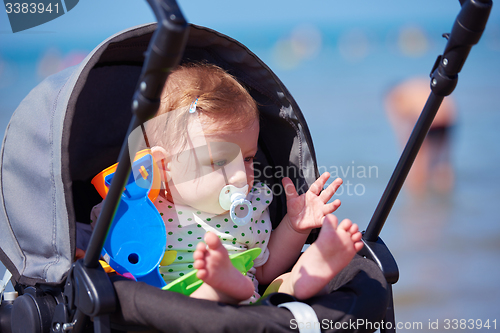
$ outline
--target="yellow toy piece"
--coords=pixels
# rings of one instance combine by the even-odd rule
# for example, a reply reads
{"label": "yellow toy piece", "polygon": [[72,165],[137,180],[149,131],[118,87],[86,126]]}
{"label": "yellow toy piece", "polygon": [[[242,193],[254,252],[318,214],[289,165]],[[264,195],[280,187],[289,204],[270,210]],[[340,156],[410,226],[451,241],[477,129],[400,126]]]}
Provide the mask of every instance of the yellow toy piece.
{"label": "yellow toy piece", "polygon": [[175,261],[177,253],[177,251],[170,250],[166,250],[168,251],[165,251],[164,255],[160,263],[160,266],[167,266],[171,264]]}
{"label": "yellow toy piece", "polygon": [[100,263],[104,270],[107,274],[116,272],[107,262],[103,260],[99,260]]}
{"label": "yellow toy piece", "polygon": [[[117,167],[118,163],[115,164],[105,169],[98,174],[93,178],[91,182],[94,186],[100,195],[104,199],[107,194],[109,189],[105,184],[105,177],[115,172]],[[159,194],[161,183],[160,171],[153,157],[153,181],[151,189],[148,195],[149,199],[154,202]],[[134,161],[146,155],[151,153],[150,149],[145,149],[138,152],[137,153],[134,159]],[[140,171],[142,177],[147,179],[147,172],[144,167]]]}

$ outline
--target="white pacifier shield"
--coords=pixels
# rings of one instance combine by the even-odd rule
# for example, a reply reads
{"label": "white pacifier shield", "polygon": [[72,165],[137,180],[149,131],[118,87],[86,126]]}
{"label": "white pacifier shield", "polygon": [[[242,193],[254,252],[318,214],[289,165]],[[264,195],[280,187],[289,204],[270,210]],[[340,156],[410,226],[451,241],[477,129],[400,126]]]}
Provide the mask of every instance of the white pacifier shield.
{"label": "white pacifier shield", "polygon": [[[219,196],[219,203],[221,207],[225,210],[229,210],[232,221],[237,225],[241,226],[249,223],[252,215],[253,210],[253,206],[246,198],[248,190],[248,184],[241,188],[238,188],[232,185],[227,185],[224,187],[222,189]],[[239,207],[242,208],[247,207],[246,215],[242,217],[238,217],[235,210]]]}

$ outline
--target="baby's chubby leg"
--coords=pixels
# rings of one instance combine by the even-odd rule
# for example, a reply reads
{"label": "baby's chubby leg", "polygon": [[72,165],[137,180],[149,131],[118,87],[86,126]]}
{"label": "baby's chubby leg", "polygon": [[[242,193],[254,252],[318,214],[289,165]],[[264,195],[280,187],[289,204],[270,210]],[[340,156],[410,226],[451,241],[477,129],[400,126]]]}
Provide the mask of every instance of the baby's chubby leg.
{"label": "baby's chubby leg", "polygon": [[334,215],[330,214],[325,216],[323,224],[317,240],[303,253],[293,268],[290,274],[284,277],[280,291],[289,293],[300,299],[307,299],[321,292],[331,279],[347,266],[357,252],[363,247],[362,236],[358,229],[358,226],[347,219],[342,221],[337,227],[338,220]]}
{"label": "baby's chubby leg", "polygon": [[197,247],[193,255],[194,259],[194,268],[198,270],[197,277],[205,282],[190,297],[205,299],[227,303],[236,304],[251,297],[254,291],[254,286],[251,280],[247,277],[241,274],[232,264],[229,258],[228,253],[216,235],[211,232],[207,232],[204,238],[205,243],[200,242]]}

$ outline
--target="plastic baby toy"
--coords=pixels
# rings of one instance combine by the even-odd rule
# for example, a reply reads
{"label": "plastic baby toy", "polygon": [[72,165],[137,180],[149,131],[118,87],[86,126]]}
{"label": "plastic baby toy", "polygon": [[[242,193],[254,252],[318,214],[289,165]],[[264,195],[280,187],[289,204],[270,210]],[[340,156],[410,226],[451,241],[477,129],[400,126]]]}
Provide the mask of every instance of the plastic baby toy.
{"label": "plastic baby toy", "polygon": [[[120,275],[164,289],[189,295],[199,287],[203,282],[196,277],[196,270],[166,285],[159,271],[159,265],[166,266],[172,263],[176,257],[176,251],[165,251],[167,242],[165,225],[153,202],[158,197],[158,170],[148,149],[136,153],[136,159],[132,165],[132,170],[122,195],[121,200],[107,236],[102,252],[105,261],[103,265],[107,271],[115,271]],[[246,188],[240,189],[228,184],[222,189],[219,200],[222,207],[230,211],[233,222],[240,225],[248,223],[252,206],[245,196]],[[259,247],[230,256],[231,262],[244,275],[253,265],[253,260],[261,253]],[[100,172],[91,182],[104,199],[112,180],[117,165],[116,164]],[[236,216],[235,209],[245,207],[248,213],[241,217]]]}

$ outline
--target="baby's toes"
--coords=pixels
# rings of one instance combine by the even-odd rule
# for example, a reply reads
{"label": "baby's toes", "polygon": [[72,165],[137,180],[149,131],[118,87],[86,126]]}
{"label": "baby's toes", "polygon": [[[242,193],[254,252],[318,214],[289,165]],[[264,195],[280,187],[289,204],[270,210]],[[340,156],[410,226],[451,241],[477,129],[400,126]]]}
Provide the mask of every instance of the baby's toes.
{"label": "baby's toes", "polygon": [[208,271],[206,269],[200,268],[196,273],[197,278],[201,280],[203,280],[207,278],[208,276]]}
{"label": "baby's toes", "polygon": [[338,225],[337,229],[341,229],[341,230],[349,233],[351,228],[353,224],[352,223],[349,219],[345,219]]}
{"label": "baby's toes", "polygon": [[205,256],[207,251],[206,246],[206,244],[202,242],[201,242],[197,244],[195,251],[193,254],[193,257],[195,260],[200,259],[204,259]]}
{"label": "baby's toes", "polygon": [[363,248],[364,244],[362,241],[356,241],[354,244],[354,248],[356,252],[358,252]]}
{"label": "baby's toes", "polygon": [[207,232],[204,237],[204,240],[206,244],[208,247],[209,248],[213,250],[218,250],[223,246],[220,240],[216,234],[212,232]]}
{"label": "baby's toes", "polygon": [[203,259],[195,259],[193,265],[194,268],[199,270],[204,269],[206,265],[206,262],[203,257]]}
{"label": "baby's toes", "polygon": [[358,225],[353,223],[350,228],[349,231],[350,233],[354,235],[355,234],[359,231],[359,229]]}
{"label": "baby's toes", "polygon": [[351,235],[351,239],[353,242],[357,242],[361,241],[362,237],[362,236],[361,232],[358,231],[352,234]]}

